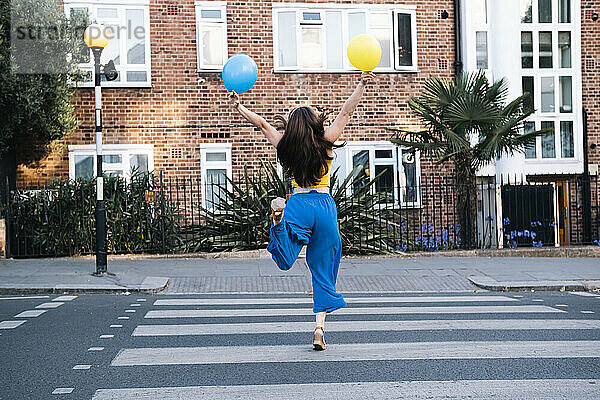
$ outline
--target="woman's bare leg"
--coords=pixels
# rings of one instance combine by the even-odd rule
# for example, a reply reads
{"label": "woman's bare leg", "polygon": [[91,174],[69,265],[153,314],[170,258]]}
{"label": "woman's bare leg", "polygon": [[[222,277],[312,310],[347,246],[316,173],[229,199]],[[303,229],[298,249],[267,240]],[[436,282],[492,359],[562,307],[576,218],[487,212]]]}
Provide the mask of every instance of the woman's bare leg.
{"label": "woman's bare leg", "polygon": [[313,339],[313,350],[325,350],[326,345],[324,339],[324,327],[326,312],[320,312],[316,314],[316,326]]}

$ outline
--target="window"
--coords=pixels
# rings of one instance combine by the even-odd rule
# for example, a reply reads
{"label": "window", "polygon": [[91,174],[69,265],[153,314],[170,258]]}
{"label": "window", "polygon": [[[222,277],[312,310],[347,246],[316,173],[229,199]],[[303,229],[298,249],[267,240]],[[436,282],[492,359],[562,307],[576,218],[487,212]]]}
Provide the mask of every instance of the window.
{"label": "window", "polygon": [[201,169],[202,191],[202,205],[210,210],[224,200],[224,193],[223,188],[230,186],[228,179],[232,179],[232,170],[231,147],[231,143],[206,143],[201,145]]}
{"label": "window", "polygon": [[561,121],[560,124],[561,149],[563,158],[574,158],[574,142],[573,125],[573,121]]}
{"label": "window", "polygon": [[356,71],[348,59],[345,51],[350,40],[358,34],[369,33],[379,41],[382,49],[382,56],[376,71],[392,71],[396,70],[417,71],[416,34],[416,15],[414,7],[399,8],[379,5],[357,6],[333,4],[294,4],[280,3],[273,6],[273,23],[275,71]]}
{"label": "window", "polygon": [[532,23],[532,0],[521,0],[521,22],[524,23]]}
{"label": "window", "polygon": [[558,37],[559,58],[559,62],[560,68],[571,68],[571,32],[559,32]]}
{"label": "window", "polygon": [[[103,149],[102,166],[103,174],[107,176],[121,176],[128,180],[134,175],[152,172],[154,168],[153,163],[153,146],[140,144],[136,145],[130,145],[104,144]],[[69,175],[71,179],[95,177],[97,173],[96,169],[97,165],[96,160],[96,149],[95,145],[69,145]]]}
{"label": "window", "polygon": [[534,85],[534,77],[525,76],[523,77],[522,78],[522,92],[523,94],[528,93],[530,96],[529,101],[526,102],[525,107],[533,111],[535,110],[535,103],[534,92],[535,94]]}
{"label": "window", "polygon": [[226,2],[214,1],[209,2],[205,1],[199,2],[195,2],[196,12],[196,32],[197,58],[198,70],[221,70],[228,57],[227,36]]}
{"label": "window", "polygon": [[[118,78],[114,81],[104,82],[102,86],[123,87],[146,87],[150,85],[151,80],[149,30],[149,11],[148,0],[133,0],[109,3],[87,0],[64,0],[65,13],[69,16],[73,16],[77,13],[87,13],[92,21],[102,24],[108,29],[109,43],[102,53],[100,63],[105,64],[112,60],[119,74]],[[87,80],[79,85],[84,86],[92,86],[94,77],[93,59],[87,46],[82,46],[82,52],[76,56],[81,60],[80,69],[87,74]],[[102,75],[103,82],[106,79]]]}
{"label": "window", "polygon": [[538,15],[539,23],[551,23],[552,21],[552,4],[553,0],[538,0]]}
{"label": "window", "polygon": [[555,112],[555,107],[554,82],[554,77],[541,77],[541,113],[551,113]]}
{"label": "window", "polygon": [[560,113],[573,113],[572,88],[572,78],[569,76],[559,76],[560,101]]}
{"label": "window", "polygon": [[532,32],[521,32],[521,48],[522,68],[533,68],[533,37]]}
{"label": "window", "polygon": [[[541,138],[542,158],[555,158],[556,154],[555,153],[555,132],[551,131],[542,135]],[[541,121],[541,129],[554,129],[554,121]]]}
{"label": "window", "polygon": [[332,171],[337,171],[338,183],[344,180],[347,175],[353,172],[355,181],[351,190],[355,190],[376,177],[379,177],[372,188],[373,192],[383,196],[387,199],[387,204],[405,207],[420,207],[420,201],[419,191],[420,173],[419,156],[413,152],[397,147],[386,142],[350,142],[346,146],[334,150],[335,154],[332,166]]}
{"label": "window", "polygon": [[[533,143],[527,147],[526,148],[524,153],[526,159],[535,159],[537,156],[537,148],[536,143]],[[535,131],[535,123],[533,122],[525,122],[524,125],[524,133],[530,133]]]}
{"label": "window", "polygon": [[559,0],[559,22],[562,23],[570,23],[571,21],[571,1],[569,0]]}
{"label": "window", "polygon": [[552,32],[547,32],[539,32],[539,68],[552,68],[553,66],[552,36]]}
{"label": "window", "polygon": [[488,69],[488,53],[487,32],[485,31],[477,31],[476,34],[476,63],[478,69]]}

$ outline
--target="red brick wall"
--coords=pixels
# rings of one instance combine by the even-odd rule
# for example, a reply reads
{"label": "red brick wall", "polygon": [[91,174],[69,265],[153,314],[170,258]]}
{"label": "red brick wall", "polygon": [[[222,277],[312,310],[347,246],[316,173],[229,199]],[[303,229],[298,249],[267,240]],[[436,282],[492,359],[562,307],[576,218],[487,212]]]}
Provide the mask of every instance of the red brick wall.
{"label": "red brick wall", "polygon": [[[123,88],[103,89],[103,120],[105,129],[104,144],[137,143],[154,144],[155,169],[174,175],[183,176],[200,173],[200,144],[204,142],[232,142],[234,174],[246,163],[257,165],[260,159],[274,160],[274,153],[265,139],[236,113],[230,110],[219,73],[197,73],[194,0],[179,1],[178,15],[167,15],[167,6],[176,3],[163,0],[151,0],[150,17],[152,88],[135,89]],[[270,121],[278,114],[284,114],[296,105],[305,104],[338,110],[354,88],[358,79],[358,74],[272,74],[273,64],[271,1],[253,0],[250,7],[247,2],[227,2],[227,13],[229,54],[244,53],[255,59],[259,68],[259,80],[251,91],[242,95],[243,103]],[[426,78],[433,74],[450,77],[454,53],[452,0],[435,1],[425,0],[387,1],[334,1],[341,3],[384,3],[417,5],[417,40],[419,73],[379,74],[377,85],[369,88],[343,136],[343,140],[385,140],[390,136],[381,127],[388,126],[408,128],[416,124],[405,103],[408,97],[417,93]],[[19,182],[68,176],[68,144],[94,143],[93,126],[93,89],[78,89],[76,104],[78,119],[82,122],[79,129],[57,145],[57,149],[37,168],[19,170]],[[424,160],[422,166],[424,175],[439,173],[440,169]],[[171,159],[171,150],[174,146],[183,148],[183,159]],[[441,20],[437,10],[447,10],[450,14],[449,19]],[[212,139],[215,133],[231,137]]]}
{"label": "red brick wall", "polygon": [[594,13],[600,14],[600,3],[596,0],[582,0],[582,8],[581,12],[582,26],[581,44],[582,46],[582,71],[583,107],[588,111],[588,125],[589,145],[596,144],[595,149],[591,149],[588,145],[589,162],[593,164],[600,164],[600,19],[594,21],[592,18]]}

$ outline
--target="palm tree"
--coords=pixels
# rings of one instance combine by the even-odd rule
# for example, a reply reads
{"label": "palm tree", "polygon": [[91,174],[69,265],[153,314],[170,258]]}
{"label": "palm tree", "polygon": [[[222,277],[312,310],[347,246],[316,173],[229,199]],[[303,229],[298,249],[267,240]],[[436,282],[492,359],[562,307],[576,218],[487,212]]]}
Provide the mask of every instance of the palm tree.
{"label": "palm tree", "polygon": [[507,104],[508,86],[504,78],[490,85],[484,73],[480,71],[471,74],[459,75],[452,79],[431,78],[425,83],[422,94],[409,100],[408,105],[418,117],[425,129],[417,132],[389,129],[395,133],[391,141],[396,144],[432,157],[439,163],[453,162],[455,169],[455,182],[457,189],[458,214],[461,225],[461,235],[464,246],[469,247],[475,243],[475,233],[470,224],[476,217],[476,173],[479,168],[503,155],[511,155],[532,145],[536,137],[552,130],[550,128],[523,134],[523,123],[533,112],[530,106],[530,94],[526,93]]}

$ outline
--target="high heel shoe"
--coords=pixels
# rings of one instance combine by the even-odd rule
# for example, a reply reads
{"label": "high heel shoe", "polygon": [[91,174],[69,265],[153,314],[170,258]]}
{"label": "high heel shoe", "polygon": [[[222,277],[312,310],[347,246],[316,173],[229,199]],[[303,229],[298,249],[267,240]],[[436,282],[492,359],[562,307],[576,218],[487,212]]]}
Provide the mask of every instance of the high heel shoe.
{"label": "high heel shoe", "polygon": [[318,325],[315,329],[314,333],[313,342],[313,349],[319,351],[325,350],[326,346],[324,339],[324,331],[323,327],[319,326]]}

